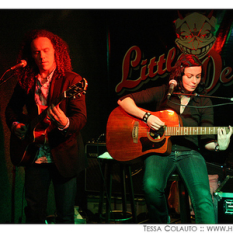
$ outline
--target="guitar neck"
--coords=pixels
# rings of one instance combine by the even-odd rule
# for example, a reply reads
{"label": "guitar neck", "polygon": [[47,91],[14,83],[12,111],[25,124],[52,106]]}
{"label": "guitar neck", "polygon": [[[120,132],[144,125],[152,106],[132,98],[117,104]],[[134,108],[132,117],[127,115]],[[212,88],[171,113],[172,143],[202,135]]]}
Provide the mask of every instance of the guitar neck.
{"label": "guitar neck", "polygon": [[170,127],[170,126],[166,128],[165,135],[168,136],[191,135],[213,135],[218,133],[218,129],[222,128],[226,130],[227,134],[229,132],[229,128],[227,127],[219,127],[221,126],[215,127],[180,127]]}

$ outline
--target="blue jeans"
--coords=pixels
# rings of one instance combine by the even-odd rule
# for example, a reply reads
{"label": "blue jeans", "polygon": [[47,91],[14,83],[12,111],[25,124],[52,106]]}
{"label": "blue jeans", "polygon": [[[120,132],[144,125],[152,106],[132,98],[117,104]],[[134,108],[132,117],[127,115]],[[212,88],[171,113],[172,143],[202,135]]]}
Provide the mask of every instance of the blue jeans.
{"label": "blue jeans", "polygon": [[150,220],[151,223],[168,223],[168,213],[167,202],[164,189],[165,190],[169,176],[176,171],[183,179],[192,202],[195,214],[195,219],[196,223],[203,223],[210,224],[215,223],[215,216],[213,202],[211,197],[207,170],[205,160],[199,152],[192,150],[190,151],[178,151],[172,152],[169,156],[161,155],[151,155],[145,159],[145,170],[143,182],[143,186],[145,194],[145,198],[148,208]]}
{"label": "blue jeans", "polygon": [[45,223],[48,195],[49,188],[51,181],[53,182],[55,199],[57,216],[56,223],[74,223],[74,208],[77,189],[76,182],[76,177],[72,178],[65,178],[60,175],[56,168],[54,164],[35,164],[25,168],[25,196],[27,203],[25,210],[26,219],[26,223]]}

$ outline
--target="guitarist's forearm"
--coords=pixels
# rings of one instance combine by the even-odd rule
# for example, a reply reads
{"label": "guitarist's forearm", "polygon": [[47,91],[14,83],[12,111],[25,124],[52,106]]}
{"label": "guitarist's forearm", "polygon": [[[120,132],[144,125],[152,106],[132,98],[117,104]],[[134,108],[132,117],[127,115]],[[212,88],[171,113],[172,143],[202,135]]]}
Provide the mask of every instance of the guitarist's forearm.
{"label": "guitarist's forearm", "polygon": [[215,152],[219,151],[223,151],[227,149],[229,145],[229,143],[224,143],[224,145],[217,142],[212,142],[205,145],[205,147],[206,149],[212,151],[217,151]]}
{"label": "guitarist's forearm", "polygon": [[122,100],[118,100],[118,102],[117,103],[128,113],[140,119],[143,119],[144,114],[145,116],[145,111],[136,106],[136,105],[133,99],[129,97],[126,98]]}
{"label": "guitarist's forearm", "polygon": [[227,133],[226,129],[222,128],[220,128],[218,129],[217,140],[216,142],[211,142],[205,145],[205,148],[209,150],[222,151],[226,150],[228,147],[230,143],[230,139],[232,134],[232,128],[233,127],[229,126],[229,130]]}
{"label": "guitarist's forearm", "polygon": [[216,142],[211,142],[205,145],[205,149],[212,151],[214,151],[216,146]]}

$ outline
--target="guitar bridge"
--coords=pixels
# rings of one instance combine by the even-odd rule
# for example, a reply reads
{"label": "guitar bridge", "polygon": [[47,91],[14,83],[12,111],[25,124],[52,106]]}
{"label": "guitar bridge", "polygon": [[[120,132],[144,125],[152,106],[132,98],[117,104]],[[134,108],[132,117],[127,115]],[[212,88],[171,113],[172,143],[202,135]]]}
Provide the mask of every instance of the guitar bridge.
{"label": "guitar bridge", "polygon": [[138,143],[138,136],[139,126],[139,122],[137,121],[135,121],[132,132],[133,143]]}

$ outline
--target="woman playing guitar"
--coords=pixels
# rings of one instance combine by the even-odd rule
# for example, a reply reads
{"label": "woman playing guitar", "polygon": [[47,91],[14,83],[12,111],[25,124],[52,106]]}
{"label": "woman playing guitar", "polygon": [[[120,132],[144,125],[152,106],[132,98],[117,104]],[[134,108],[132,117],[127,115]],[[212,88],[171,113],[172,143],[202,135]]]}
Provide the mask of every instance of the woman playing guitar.
{"label": "woman playing guitar", "polygon": [[[230,126],[227,133],[225,128],[218,129],[216,141],[214,135],[204,134],[199,137],[196,135],[186,135],[175,137],[171,137],[171,153],[168,155],[157,153],[149,153],[145,157],[145,170],[143,182],[143,186],[151,223],[168,223],[169,221],[167,205],[164,191],[169,177],[174,171],[178,172],[184,181],[193,204],[196,223],[215,223],[214,208],[210,192],[207,169],[204,159],[198,150],[202,147],[213,151],[226,150],[230,142],[230,138],[232,134],[232,129]],[[171,110],[180,116],[184,127],[195,127],[199,126],[208,127],[212,127],[214,123],[214,118],[212,104],[210,99],[189,94],[200,94],[205,93],[205,85],[202,80],[203,76],[203,70],[201,61],[195,56],[182,54],[176,63],[173,71],[170,76],[170,88],[166,85],[151,88],[125,96],[118,100],[118,104],[129,114],[143,121],[153,131],[159,130],[165,126],[167,122],[165,122],[157,116],[150,113],[139,107],[143,104],[153,103],[155,111]],[[172,95],[172,90],[180,92],[180,95]]]}

